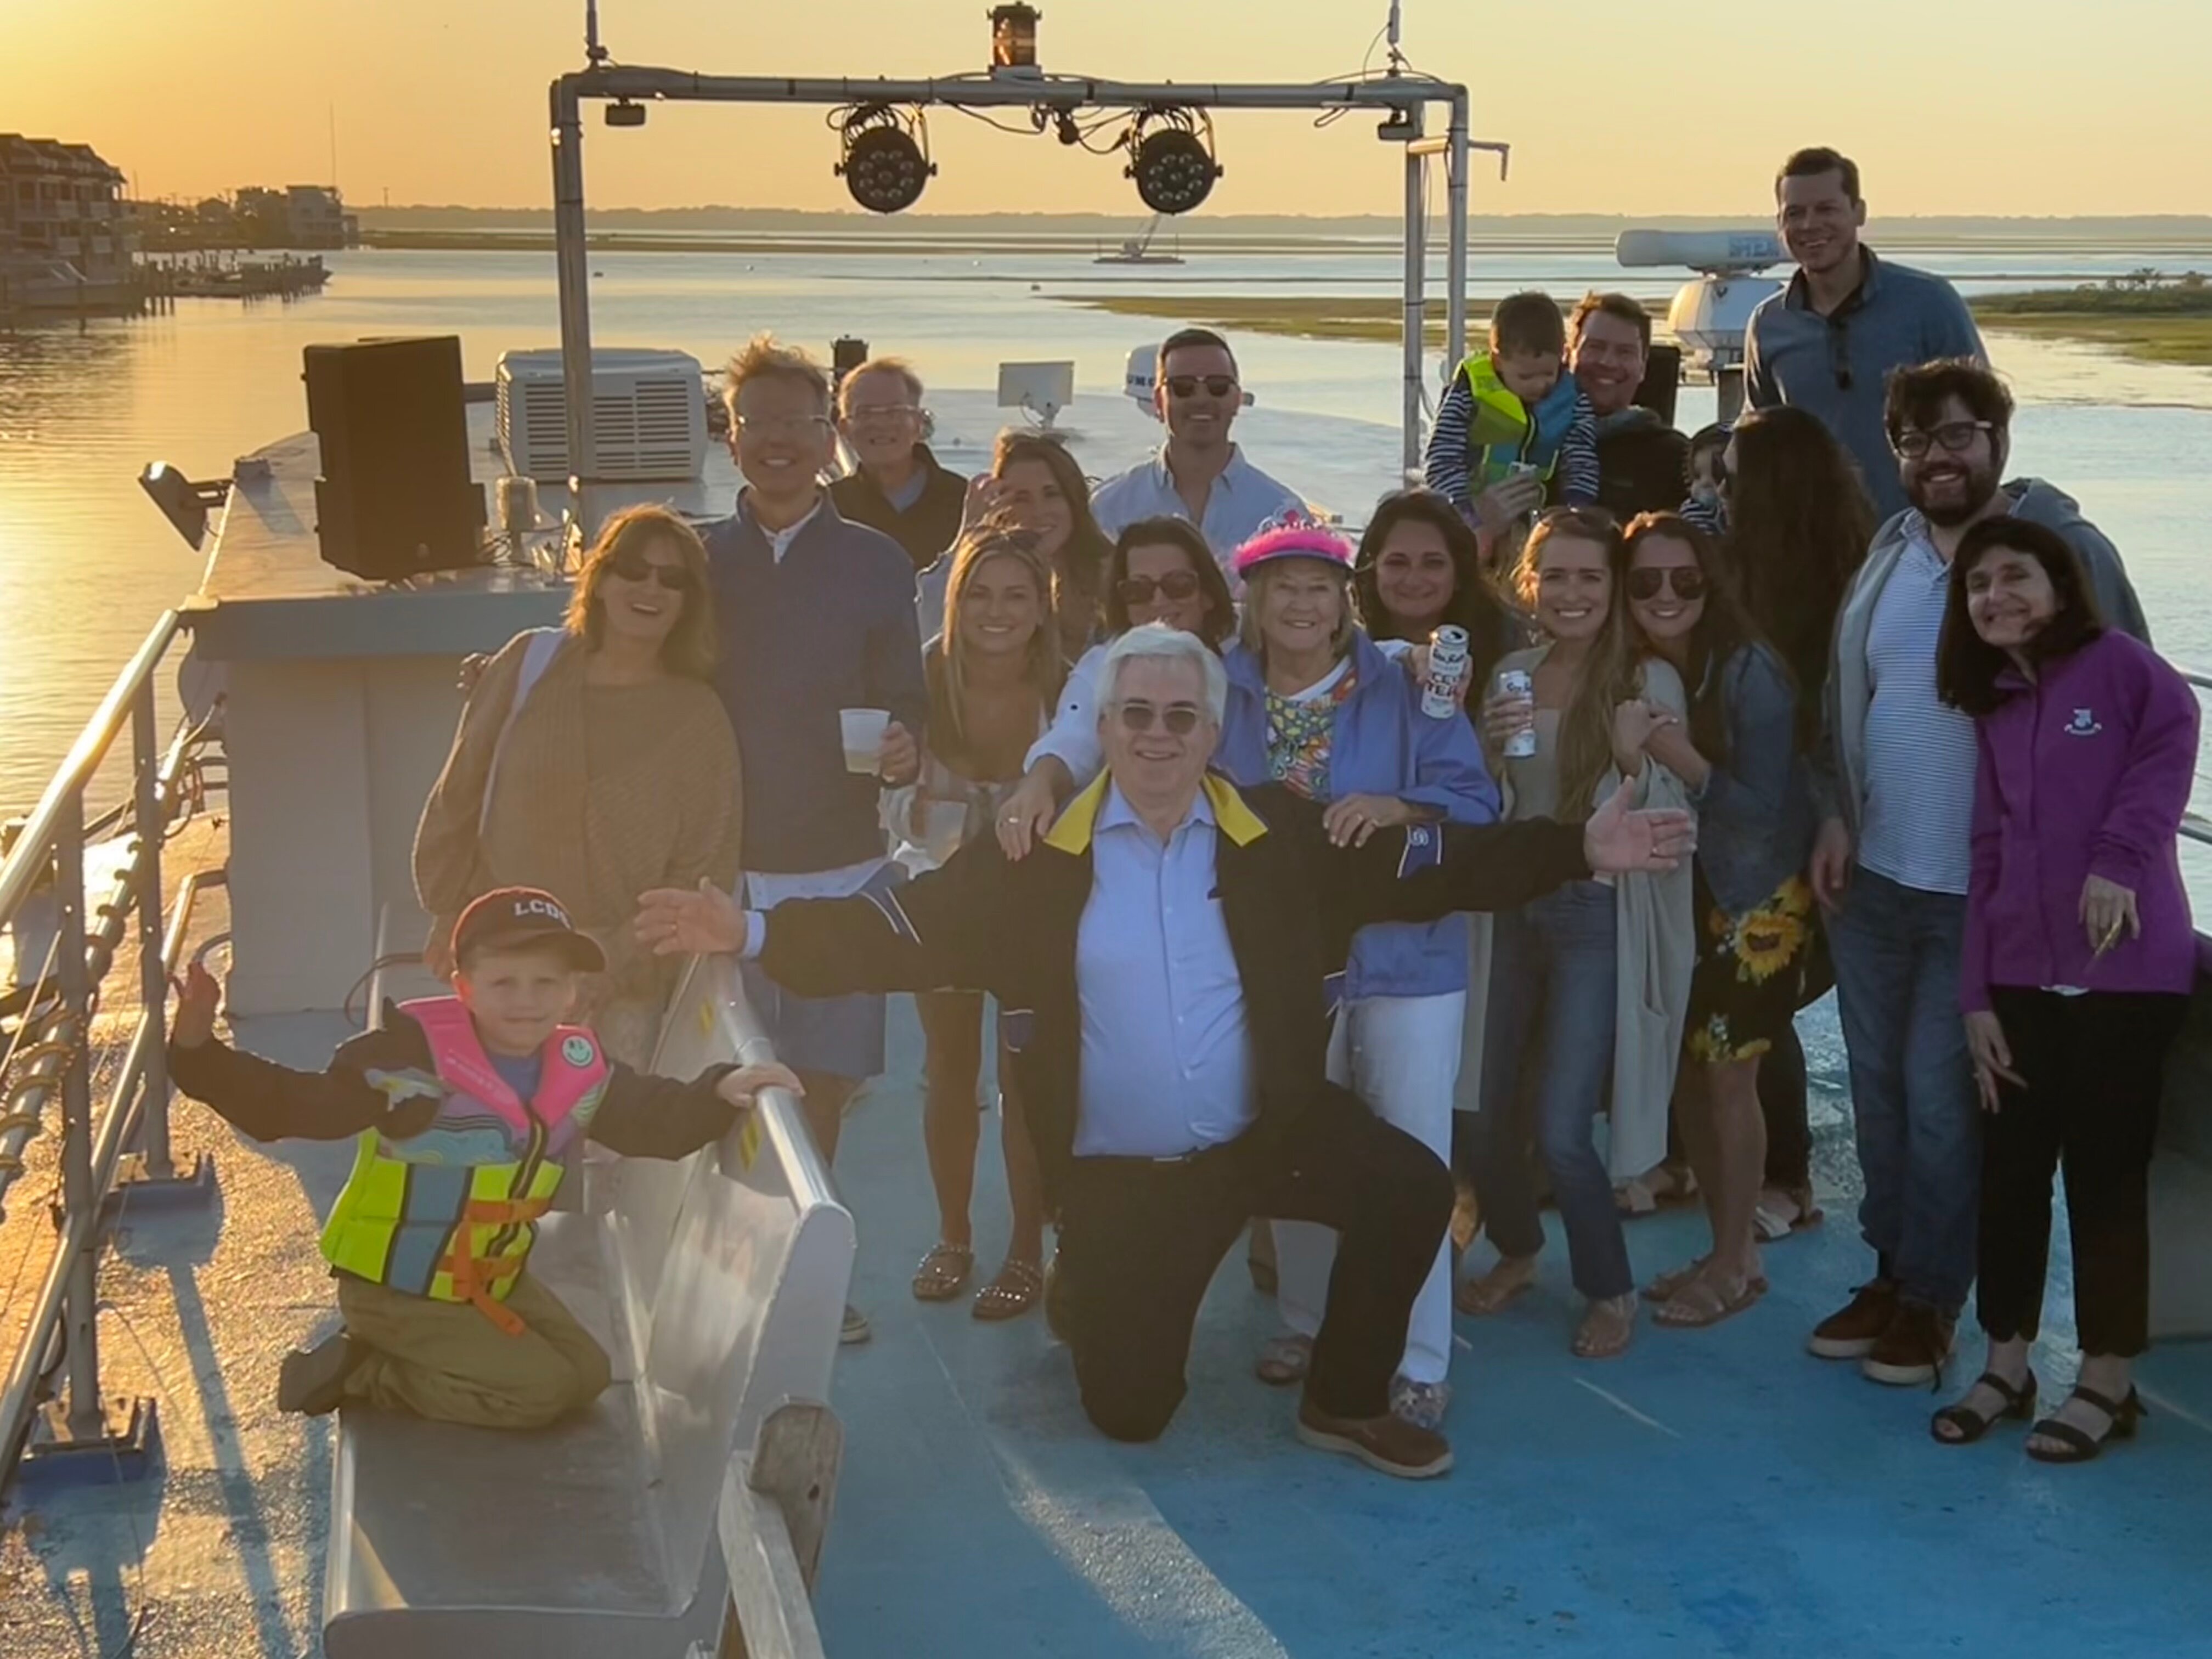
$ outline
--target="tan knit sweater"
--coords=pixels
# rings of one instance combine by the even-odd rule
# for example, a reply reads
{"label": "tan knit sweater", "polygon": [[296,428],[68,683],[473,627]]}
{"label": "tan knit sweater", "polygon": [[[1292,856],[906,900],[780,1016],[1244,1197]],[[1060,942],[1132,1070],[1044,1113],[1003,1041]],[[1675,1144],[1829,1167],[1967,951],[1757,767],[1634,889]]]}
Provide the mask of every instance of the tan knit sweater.
{"label": "tan knit sweater", "polygon": [[489,815],[482,813],[487,775],[517,684],[527,636],[518,636],[490,660],[464,709],[450,757],[426,804],[414,846],[413,870],[419,898],[435,930],[447,932],[469,900],[495,886],[525,884],[552,892],[608,955],[608,1000],[659,999],[672,985],[673,964],[640,951],[630,931],[639,895],[653,886],[692,886],[704,876],[727,888],[740,868],[741,789],[738,748],[717,693],[703,682],[672,677],[635,686],[587,686],[582,641],[564,641],[526,701],[501,752]]}

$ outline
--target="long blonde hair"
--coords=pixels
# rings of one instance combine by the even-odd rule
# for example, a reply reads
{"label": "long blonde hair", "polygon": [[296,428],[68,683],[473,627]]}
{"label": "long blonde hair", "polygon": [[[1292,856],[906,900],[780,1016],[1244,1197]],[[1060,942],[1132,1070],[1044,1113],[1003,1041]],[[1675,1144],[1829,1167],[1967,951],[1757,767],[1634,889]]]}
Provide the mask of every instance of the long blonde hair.
{"label": "long blonde hair", "polygon": [[600,590],[614,561],[627,550],[662,540],[677,550],[689,580],[678,617],[659,648],[660,665],[673,675],[703,680],[713,679],[717,659],[718,634],[712,604],[707,555],[700,537],[678,514],[663,506],[642,505],[624,509],[610,517],[582,562],[564,619],[565,630],[596,651],[603,635],[605,620]]}
{"label": "long blonde hair", "polygon": [[942,635],[932,657],[932,745],[942,760],[964,754],[968,744],[963,717],[966,690],[963,646],[967,593],[976,571],[988,561],[1002,558],[1021,564],[1036,586],[1041,610],[1039,623],[1024,651],[1024,679],[1037,694],[1042,712],[1048,715],[1057,703],[1066,674],[1057,625],[1058,586],[1054,565],[1028,532],[988,522],[964,533],[955,545],[948,579]]}
{"label": "long blonde hair", "polygon": [[1562,819],[1579,820],[1594,811],[1598,787],[1613,763],[1612,732],[1616,705],[1640,695],[1638,662],[1628,634],[1620,530],[1609,514],[1593,507],[1558,507],[1540,515],[1522,550],[1512,576],[1512,587],[1531,616],[1535,614],[1544,547],[1554,538],[1586,542],[1601,550],[1610,586],[1606,620],[1577,672],[1571,697],[1560,720],[1558,763],[1558,805]]}

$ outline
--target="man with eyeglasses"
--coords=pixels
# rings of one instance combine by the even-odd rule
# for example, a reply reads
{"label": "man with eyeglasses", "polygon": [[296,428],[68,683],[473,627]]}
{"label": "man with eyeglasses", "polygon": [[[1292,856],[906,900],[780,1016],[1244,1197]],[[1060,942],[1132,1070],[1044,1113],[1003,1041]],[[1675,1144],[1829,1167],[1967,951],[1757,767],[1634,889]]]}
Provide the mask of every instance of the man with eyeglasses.
{"label": "man with eyeglasses", "polygon": [[1850,1073],[1856,1143],[1865,1182],[1861,1227],[1877,1259],[1875,1278],[1813,1333],[1808,1346],[1821,1358],[1856,1358],[1870,1379],[1899,1385],[1931,1382],[1950,1352],[1956,1318],[1974,1277],[1979,1175],[1979,1109],[1958,1002],[1978,757],[1974,720],[1938,698],[1935,670],[1954,552],[1972,524],[2009,514],[2054,528],[2076,549],[2109,624],[2147,638],[2142,612],[2116,551],[2065,494],[2035,478],[2002,484],[2014,404],[2003,385],[1982,362],[1957,357],[1895,371],[1887,386],[1884,425],[1907,507],[1884,524],[1842,601],[1826,691],[1824,749],[1814,773],[1824,817],[1812,859],[1811,883],[1825,908]]}
{"label": "man with eyeglasses", "polygon": [[1867,216],[1856,165],[1831,148],[1798,149],[1785,161],[1776,179],[1777,220],[1784,246],[1799,267],[1784,289],[1760,303],[1750,319],[1745,349],[1745,396],[1753,409],[1785,404],[1808,409],[1856,458],[1879,512],[1887,517],[1906,506],[1883,429],[1883,386],[1891,369],[1947,357],[1987,358],[1966,305],[1941,276],[1878,258],[1859,239]]}
{"label": "man with eyeglasses", "polygon": [[1170,335],[1158,350],[1154,400],[1170,436],[1154,457],[1101,484],[1093,495],[1091,509],[1102,530],[1110,538],[1137,520],[1160,516],[1181,517],[1197,526],[1224,571],[1233,553],[1268,520],[1304,504],[1299,495],[1249,463],[1230,435],[1243,399],[1235,357],[1224,337],[1208,329],[1188,328]]}
{"label": "man with eyeglasses", "polygon": [[1391,1414],[1388,1400],[1414,1300],[1435,1259],[1453,1206],[1453,1182],[1437,1157],[1325,1077],[1330,1011],[1354,931],[1372,921],[1431,920],[1458,908],[1504,908],[1589,872],[1666,869],[1694,850],[1688,813],[1629,810],[1624,790],[1578,827],[1550,822],[1365,829],[1332,846],[1317,809],[1275,786],[1244,795],[1210,772],[1228,693],[1221,659],[1197,636],[1155,623],[1132,629],[1108,649],[1098,726],[1108,769],[1069,805],[1033,855],[1010,864],[993,838],[972,840],[942,868],[880,895],[742,915],[722,895],[670,890],[645,896],[639,939],[658,951],[731,951],[752,957],[781,983],[813,994],[971,985],[997,996],[1060,1241],[1046,1310],[1070,1346],[1085,1413],[1109,1437],[1141,1443],[1161,1435],[1182,1399],[1193,1326],[1215,1268],[1255,1212],[1336,1228],[1341,1240],[1296,1424],[1300,1439],[1404,1479],[1443,1474],[1452,1461],[1445,1437]]}
{"label": "man with eyeglasses", "polygon": [[[760,335],[732,360],[726,382],[732,453],[745,481],[732,514],[704,532],[720,644],[717,680],[741,756],[745,902],[762,910],[789,899],[851,893],[889,878],[878,792],[915,781],[928,702],[913,601],[914,568],[896,542],[842,515],[819,482],[833,445],[829,375],[810,356]],[[750,988],[780,1059],[800,1075],[810,1124],[825,1163],[835,1158],[843,1110],[862,1082],[884,1068],[885,1008],[880,994],[820,999],[794,996],[758,976]],[[872,775],[849,769],[840,711],[886,710],[890,717]],[[865,1340],[866,1321],[848,1308],[846,1340]]]}
{"label": "man with eyeglasses", "polygon": [[838,392],[838,429],[859,460],[858,470],[832,483],[830,499],[847,520],[879,531],[900,543],[918,574],[951,546],[959,532],[967,479],[939,465],[925,440],[927,423],[923,383],[908,362],[889,356],[866,362],[846,376]]}

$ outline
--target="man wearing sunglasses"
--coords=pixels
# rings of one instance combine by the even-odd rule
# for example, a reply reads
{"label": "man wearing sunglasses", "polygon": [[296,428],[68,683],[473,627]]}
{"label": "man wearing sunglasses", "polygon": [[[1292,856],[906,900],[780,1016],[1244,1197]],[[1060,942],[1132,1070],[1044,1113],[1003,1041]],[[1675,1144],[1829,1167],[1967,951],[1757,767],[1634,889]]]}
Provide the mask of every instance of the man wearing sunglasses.
{"label": "man wearing sunglasses", "polygon": [[1808,1346],[1820,1357],[1857,1359],[1870,1379],[1900,1385],[1930,1382],[1950,1352],[1956,1317],[1974,1276],[1979,1171],[1979,1106],[1958,1006],[1978,750],[1974,720],[1938,698],[1934,672],[1954,552],[1973,524],[2008,514],[2053,528],[2075,548],[2107,623],[2146,639],[2143,614],[2116,551],[2065,494],[2035,478],[2000,483],[2009,450],[2010,394],[1982,362],[1953,358],[1895,371],[1887,383],[1884,422],[1897,481],[1910,505],[1884,524],[1842,601],[1826,691],[1825,739],[1815,775],[1825,811],[1810,869],[1815,895],[1832,915],[1828,930],[1851,1077],[1856,1140],[1866,1185],[1861,1226],[1877,1258],[1875,1279],[1814,1331]]}
{"label": "man wearing sunglasses", "polygon": [[1963,301],[1947,281],[1931,274],[1878,258],[1859,239],[1867,216],[1856,164],[1831,149],[1799,149],[1786,160],[1776,180],[1777,219],[1783,241],[1799,267],[1784,289],[1761,302],[1750,319],[1745,348],[1745,396],[1753,409],[1786,404],[1809,409],[1855,457],[1881,515],[1890,515],[1906,507],[1883,428],[1884,385],[1890,370],[1948,356],[1987,360],[1980,337]]}
{"label": "man wearing sunglasses", "polygon": [[1162,1433],[1182,1400],[1194,1321],[1218,1265],[1254,1214],[1314,1220],[1341,1238],[1297,1420],[1299,1438],[1404,1479],[1444,1474],[1452,1456],[1443,1436],[1392,1415],[1388,1402],[1413,1303],[1437,1252],[1453,1205],[1453,1182],[1436,1155],[1325,1078],[1330,1013],[1355,930],[1370,921],[1433,920],[1456,909],[1507,908],[1589,872],[1668,869],[1694,849],[1688,813],[1629,811],[1624,792],[1578,827],[1533,819],[1513,823],[1366,828],[1343,847],[1330,846],[1317,809],[1274,786],[1244,795],[1210,772],[1228,694],[1221,660],[1197,636],[1151,623],[1117,639],[1102,666],[1099,732],[1108,769],[1065,812],[1032,856],[1010,865],[993,837],[973,840],[940,869],[882,896],[788,904],[767,916],[742,914],[719,893],[648,892],[637,922],[640,940],[658,951],[737,951],[805,994],[969,985],[997,996],[1060,1241],[1047,1316],[1069,1343],[1085,1412],[1110,1437],[1147,1442]]}
{"label": "man wearing sunglasses", "polygon": [[1154,400],[1170,436],[1154,457],[1101,484],[1092,496],[1093,514],[1109,538],[1139,520],[1163,516],[1181,517],[1197,526],[1224,570],[1233,552],[1270,520],[1304,504],[1297,494],[1252,465],[1230,436],[1243,398],[1235,357],[1221,336],[1208,330],[1190,327],[1171,335],[1158,350]]}

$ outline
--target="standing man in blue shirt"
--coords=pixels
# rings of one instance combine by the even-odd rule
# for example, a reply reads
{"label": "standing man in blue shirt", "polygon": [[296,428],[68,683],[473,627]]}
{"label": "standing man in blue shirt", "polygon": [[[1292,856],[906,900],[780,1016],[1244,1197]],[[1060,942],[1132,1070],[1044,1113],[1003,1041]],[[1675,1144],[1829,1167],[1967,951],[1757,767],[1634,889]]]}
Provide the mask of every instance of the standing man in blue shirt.
{"label": "standing man in blue shirt", "polygon": [[1891,370],[1950,356],[1987,361],[1983,343],[1966,304],[1948,281],[1929,273],[1881,260],[1859,239],[1867,215],[1856,164],[1831,148],[1795,151],[1784,163],[1775,184],[1780,236],[1799,268],[1783,290],[1763,301],[1753,313],[1746,338],[1746,401],[1754,409],[1785,404],[1810,410],[1854,456],[1881,518],[1908,506],[1883,426],[1885,385]]}
{"label": "standing man in blue shirt", "polygon": [[[878,810],[878,789],[915,781],[927,703],[915,612],[913,565],[896,541],[842,517],[819,482],[833,445],[830,378],[817,362],[763,334],[732,359],[727,377],[731,450],[746,482],[732,515],[705,532],[720,646],[717,682],[738,739],[742,766],[744,902],[763,911],[790,899],[844,896],[882,886],[890,878]],[[886,1015],[882,995],[802,998],[753,973],[746,988],[781,1059],[801,1076],[809,1122],[825,1163],[834,1158],[843,1111],[862,1082],[884,1070]],[[890,717],[872,775],[848,771],[840,717],[842,709],[885,709]],[[866,1320],[847,1309],[845,1340],[866,1340]]]}
{"label": "standing man in blue shirt", "polygon": [[1102,483],[1092,495],[1092,511],[1103,533],[1113,538],[1131,523],[1161,515],[1182,518],[1198,526],[1226,574],[1232,554],[1267,521],[1303,503],[1298,495],[1249,463],[1230,435],[1243,401],[1237,366],[1226,340],[1210,330],[1189,327],[1170,335],[1158,350],[1154,404],[1170,434],[1156,456]]}

